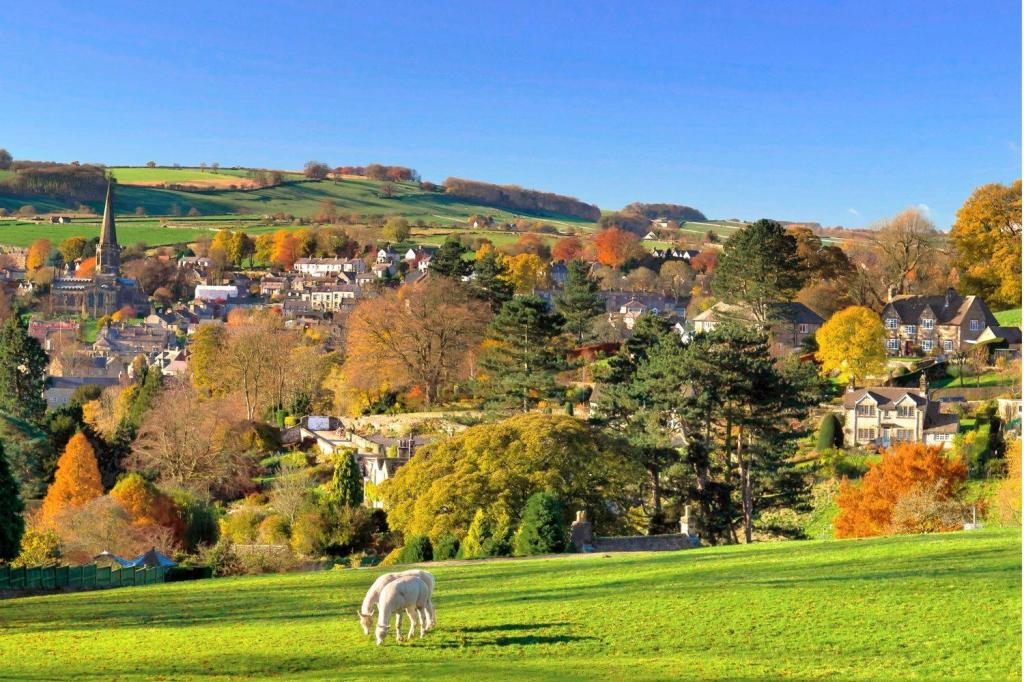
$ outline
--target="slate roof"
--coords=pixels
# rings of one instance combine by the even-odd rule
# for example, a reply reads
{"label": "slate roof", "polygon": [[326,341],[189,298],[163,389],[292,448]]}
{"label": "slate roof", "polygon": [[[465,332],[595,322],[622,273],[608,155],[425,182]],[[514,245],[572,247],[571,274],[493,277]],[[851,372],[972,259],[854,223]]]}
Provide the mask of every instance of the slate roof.
{"label": "slate roof", "polygon": [[[903,324],[918,324],[925,310],[931,310],[938,324],[961,325],[964,317],[977,298],[976,296],[961,296],[951,289],[944,294],[928,296],[916,295],[902,295],[894,297],[887,307],[891,307],[898,315]],[[985,326],[999,326],[986,305],[982,305],[981,309],[985,316]]]}
{"label": "slate roof", "polygon": [[[824,325],[824,319],[802,303],[796,302],[782,302],[771,305],[773,318],[799,324]],[[750,309],[744,306],[718,302],[711,307],[694,318],[694,321],[709,322],[717,322],[729,319],[752,321]]]}
{"label": "slate roof", "polygon": [[852,409],[865,395],[870,395],[877,403],[880,408],[887,409],[908,394],[919,407],[928,403],[924,390],[899,387],[870,387],[852,391],[847,391],[844,395],[843,402],[845,408]]}

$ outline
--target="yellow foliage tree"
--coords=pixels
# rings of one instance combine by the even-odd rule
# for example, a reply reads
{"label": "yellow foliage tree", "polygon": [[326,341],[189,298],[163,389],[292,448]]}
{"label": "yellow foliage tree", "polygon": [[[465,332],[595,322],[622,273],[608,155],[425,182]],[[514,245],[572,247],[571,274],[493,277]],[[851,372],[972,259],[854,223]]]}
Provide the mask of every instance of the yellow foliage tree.
{"label": "yellow foliage tree", "polygon": [[46,239],[37,239],[30,246],[26,258],[26,267],[30,272],[34,272],[45,265],[48,257],[52,249],[52,245],[50,241]]}
{"label": "yellow foliage tree", "polygon": [[1006,457],[1008,467],[1007,476],[1000,484],[995,497],[995,513],[1000,522],[1010,525],[1021,526],[1022,516],[1022,453],[1021,442],[1018,438],[1007,444]]}
{"label": "yellow foliage tree", "polygon": [[40,521],[44,524],[50,524],[60,512],[70,507],[78,507],[104,494],[94,449],[84,434],[78,432],[70,439],[58,462],[54,481],[50,486],[40,509]]}
{"label": "yellow foliage tree", "polygon": [[1010,186],[993,183],[977,188],[958,211],[950,235],[960,273],[960,289],[963,293],[981,295],[994,310],[1021,305],[1021,250],[1022,184],[1019,178]]}
{"label": "yellow foliage tree", "polygon": [[817,331],[816,337],[819,347],[815,357],[822,363],[821,369],[824,374],[838,369],[844,378],[856,382],[870,374],[880,372],[884,369],[885,357],[885,331],[879,316],[870,309],[859,306],[851,306],[837,313]]}
{"label": "yellow foliage tree", "polygon": [[524,252],[515,256],[505,257],[504,261],[508,269],[506,279],[513,284],[517,293],[532,293],[539,285],[544,277],[545,269],[544,261],[536,254]]}

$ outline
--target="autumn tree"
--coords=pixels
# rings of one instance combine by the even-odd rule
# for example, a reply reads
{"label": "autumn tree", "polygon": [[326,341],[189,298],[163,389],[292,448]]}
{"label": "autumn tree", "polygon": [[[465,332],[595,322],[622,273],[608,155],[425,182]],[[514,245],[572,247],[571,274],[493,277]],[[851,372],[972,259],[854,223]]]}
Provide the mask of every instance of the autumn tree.
{"label": "autumn tree", "polygon": [[[967,477],[967,469],[959,459],[952,460],[945,456],[941,446],[927,446],[915,443],[902,443],[883,453],[881,461],[870,465],[860,484],[845,480],[841,483],[837,501],[839,513],[834,522],[836,538],[865,537],[892,534],[898,530],[894,525],[894,514],[902,499],[925,491],[941,502],[958,501]],[[960,524],[944,526],[935,530],[954,530]]]}
{"label": "autumn tree", "polygon": [[585,261],[575,259],[568,261],[566,282],[561,296],[556,299],[556,308],[565,320],[565,330],[569,333],[580,343],[584,341],[596,316],[604,312],[604,301],[601,295],[597,281],[590,276],[589,267]]}
{"label": "autumn tree", "polygon": [[28,250],[26,258],[26,267],[29,272],[34,272],[45,266],[52,250],[52,245],[50,241],[46,239],[38,239],[33,241]]}
{"label": "autumn tree", "polygon": [[314,160],[305,162],[303,173],[307,178],[315,180],[324,180],[330,172],[330,168],[327,164]]}
{"label": "autumn tree", "polygon": [[277,474],[274,479],[270,493],[270,502],[273,510],[287,519],[289,524],[294,524],[299,515],[306,506],[312,485],[312,480],[309,472],[303,464],[286,460],[282,460]]}
{"label": "autumn tree", "polygon": [[122,476],[110,491],[109,496],[120,504],[129,514],[133,523],[140,526],[161,526],[172,530],[179,539],[184,534],[184,527],[173,500],[153,484],[137,473],[132,472]]}
{"label": "autumn tree", "polygon": [[982,296],[995,309],[1019,306],[1021,302],[1021,250],[1022,184],[1019,178],[1010,187],[996,183],[985,185],[975,190],[958,211],[950,235],[960,276],[959,288],[962,293]]}
{"label": "autumn tree", "polygon": [[603,230],[594,237],[594,243],[597,250],[597,256],[598,262],[609,267],[618,268],[638,252],[638,241],[635,234],[615,227],[610,227]]}
{"label": "autumn tree", "polygon": [[384,237],[393,243],[399,243],[404,242],[410,238],[411,230],[407,219],[398,216],[391,216],[385,223],[383,230]]}
{"label": "autumn tree", "polygon": [[1006,453],[1007,469],[1006,478],[1001,481],[996,491],[994,506],[994,513],[1001,523],[1011,525],[1020,526],[1022,519],[1022,451],[1020,439],[1015,439],[1007,444]]}
{"label": "autumn tree", "polygon": [[713,286],[716,293],[726,302],[743,305],[748,308],[754,320],[764,328],[771,320],[775,303],[791,300],[803,284],[796,248],[796,239],[791,235],[776,221],[762,219],[735,232],[726,242],[718,260]]}
{"label": "autumn tree", "polygon": [[552,249],[551,255],[553,260],[567,263],[572,260],[580,257],[583,253],[583,245],[579,238],[575,236],[567,236],[557,241]]}
{"label": "autumn tree", "polygon": [[19,487],[14,478],[3,448],[4,444],[0,443],[0,562],[9,561],[13,559],[18,555],[22,536],[25,528],[23,516],[24,507],[21,497]]}
{"label": "autumn tree", "polygon": [[534,253],[525,252],[505,258],[508,280],[513,286],[516,292],[521,294],[532,293],[540,286],[545,277],[546,271],[544,262]]}
{"label": "autumn tree", "polygon": [[890,218],[880,221],[876,226],[877,231],[874,241],[881,254],[880,273],[883,283],[896,294],[909,293],[909,285],[916,278],[920,277],[920,273],[937,251],[938,234],[933,223],[923,212],[916,208],[909,208]]}
{"label": "autumn tree", "polygon": [[564,367],[564,355],[557,339],[564,321],[560,314],[550,311],[547,302],[533,294],[511,300],[505,304],[488,327],[479,365],[487,372],[481,384],[490,405],[506,407],[518,407],[525,412],[540,402],[556,398],[561,391],[555,381],[556,373]]}
{"label": "autumn tree", "polygon": [[839,371],[842,376],[855,384],[866,377],[882,372],[885,366],[885,330],[879,317],[873,310],[859,306],[852,306],[833,315],[815,334],[819,348],[815,357],[821,364],[821,372]]}
{"label": "autumn tree", "polygon": [[611,533],[617,526],[618,514],[629,506],[624,491],[636,473],[615,443],[586,423],[565,415],[523,414],[495,423],[480,425],[425,447],[380,488],[388,517],[389,526],[405,535],[428,535],[433,541],[446,532],[463,537],[481,508],[494,520],[502,516],[518,518],[531,494],[546,490],[558,495],[568,509],[587,509],[600,527]]}
{"label": "autumn tree", "polygon": [[419,386],[428,406],[449,393],[464,376],[467,357],[479,339],[488,315],[485,305],[473,298],[461,284],[444,278],[432,278],[419,285],[389,291],[380,298],[362,302],[354,309],[348,320],[347,355],[344,372],[351,383],[357,385],[369,379],[376,387],[382,382],[390,382],[394,385]]}
{"label": "autumn tree", "polygon": [[46,409],[44,394],[48,358],[37,340],[28,335],[27,326],[20,314],[10,314],[0,329],[0,411],[31,422],[40,422]]}
{"label": "autumn tree", "polygon": [[72,236],[61,241],[58,246],[58,250],[61,254],[65,262],[71,263],[81,257],[86,245],[86,238],[79,236]]}
{"label": "autumn tree", "polygon": [[40,509],[40,520],[44,523],[53,523],[58,515],[68,507],[79,507],[93,499],[103,495],[103,489],[94,449],[85,435],[79,431],[68,443],[58,461],[53,483],[49,487]]}

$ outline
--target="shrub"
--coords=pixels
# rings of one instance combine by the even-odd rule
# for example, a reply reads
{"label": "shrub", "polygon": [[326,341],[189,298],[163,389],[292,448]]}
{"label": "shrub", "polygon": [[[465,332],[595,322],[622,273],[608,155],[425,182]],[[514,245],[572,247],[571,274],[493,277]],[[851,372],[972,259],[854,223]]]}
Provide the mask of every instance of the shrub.
{"label": "shrub", "polygon": [[817,450],[822,451],[842,445],[842,430],[835,414],[829,413],[822,418],[819,428],[817,439]]}
{"label": "shrub", "polygon": [[228,514],[220,520],[220,537],[225,538],[233,543],[244,544],[256,542],[259,526],[264,517],[264,513],[255,507],[246,505]]}
{"label": "shrub", "polygon": [[1020,526],[1022,518],[1022,452],[1020,440],[1014,440],[1007,445],[1006,452],[1007,473],[1005,479],[1001,481],[995,495],[994,506],[994,516],[999,522],[1007,525]]}
{"label": "shrub", "polygon": [[565,547],[566,531],[562,518],[563,510],[561,502],[554,494],[547,492],[537,492],[529,498],[523,512],[519,527],[514,540],[514,553],[520,556],[536,554],[544,554],[562,551]]}
{"label": "shrub", "polygon": [[488,550],[493,529],[491,521],[483,509],[478,509],[468,530],[467,534],[461,543],[460,552],[461,558],[471,559],[489,557]]}
{"label": "shrub", "polygon": [[892,510],[892,524],[893,532],[901,534],[913,534],[949,531],[959,529],[963,524],[965,517],[964,507],[959,500],[946,497],[942,491],[942,481],[926,486],[919,486],[899,499]]}
{"label": "shrub", "polygon": [[219,538],[219,513],[217,509],[188,491],[182,490],[176,490],[170,493],[184,527],[182,542],[187,551],[194,552],[202,545],[213,545]]}
{"label": "shrub", "polygon": [[243,574],[260,574],[289,572],[296,569],[299,565],[297,558],[288,548],[259,548],[252,551],[247,551],[239,556]]}
{"label": "shrub", "polygon": [[398,563],[420,563],[433,560],[433,550],[429,538],[422,535],[416,535],[408,538],[401,550],[398,559]]}
{"label": "shrub", "polygon": [[966,467],[959,459],[951,460],[945,457],[940,446],[930,447],[921,444],[903,443],[883,453],[881,461],[872,465],[858,486],[846,480],[841,484],[837,500],[840,511],[834,522],[836,538],[877,536],[899,532],[894,525],[894,511],[902,498],[918,492],[920,488],[934,489],[934,496],[943,501],[957,499],[962,492],[967,473]]}
{"label": "shrub", "polygon": [[20,553],[10,564],[15,567],[29,567],[59,564],[61,557],[61,546],[60,539],[56,532],[49,528],[35,528],[26,530],[21,538]]}
{"label": "shrub", "polygon": [[434,560],[449,560],[454,559],[458,556],[460,543],[458,538],[448,533],[440,535],[433,544],[433,554]]}
{"label": "shrub", "polygon": [[405,547],[399,547],[394,549],[385,556],[380,563],[379,566],[384,567],[394,565],[400,562],[399,558]]}
{"label": "shrub", "polygon": [[273,514],[263,519],[258,528],[258,538],[261,543],[275,545],[288,544],[290,536],[290,526],[287,518],[281,515]]}
{"label": "shrub", "polygon": [[200,558],[203,564],[209,567],[215,577],[231,576],[244,574],[245,568],[241,560],[235,551],[233,545],[229,540],[223,538],[215,544],[204,548],[200,551]]}

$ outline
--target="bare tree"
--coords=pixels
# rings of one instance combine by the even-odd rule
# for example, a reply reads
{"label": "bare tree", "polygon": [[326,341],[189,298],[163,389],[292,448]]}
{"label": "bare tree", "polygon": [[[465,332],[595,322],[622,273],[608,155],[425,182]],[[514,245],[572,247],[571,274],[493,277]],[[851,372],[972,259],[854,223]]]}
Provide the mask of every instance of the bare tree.
{"label": "bare tree", "polygon": [[874,241],[881,254],[880,272],[887,287],[891,287],[895,294],[907,293],[908,285],[912,275],[919,272],[937,252],[938,234],[932,221],[916,208],[909,208],[889,219],[885,219],[876,225],[877,233]]}
{"label": "bare tree", "polygon": [[306,505],[311,485],[311,478],[307,469],[300,464],[284,461],[280,466],[278,474],[274,480],[270,497],[270,501],[274,511],[286,517],[290,524],[293,524]]}

